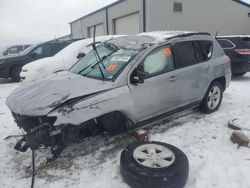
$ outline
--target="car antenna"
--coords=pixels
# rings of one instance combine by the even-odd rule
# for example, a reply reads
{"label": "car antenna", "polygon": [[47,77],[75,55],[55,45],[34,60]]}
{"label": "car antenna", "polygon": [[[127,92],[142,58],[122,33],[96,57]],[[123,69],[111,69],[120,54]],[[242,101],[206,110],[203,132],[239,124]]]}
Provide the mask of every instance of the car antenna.
{"label": "car antenna", "polygon": [[[96,59],[97,62],[99,61],[102,65],[105,70],[105,67],[103,63],[101,58],[100,57],[98,52],[96,48],[96,39],[95,41],[96,35],[96,26],[94,26],[93,36],[93,40],[92,47],[93,48]],[[101,68],[99,63],[97,63],[99,68],[100,71],[102,76],[103,80],[105,80],[104,74]]]}

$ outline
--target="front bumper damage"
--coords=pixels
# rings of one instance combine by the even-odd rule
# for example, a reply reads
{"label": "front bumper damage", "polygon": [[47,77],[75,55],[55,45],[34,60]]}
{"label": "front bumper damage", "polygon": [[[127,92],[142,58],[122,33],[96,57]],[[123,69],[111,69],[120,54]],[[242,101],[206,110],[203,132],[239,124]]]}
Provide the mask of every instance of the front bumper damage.
{"label": "front bumper damage", "polygon": [[19,127],[24,130],[25,134],[17,143],[14,148],[15,149],[21,152],[26,152],[29,147],[32,150],[36,150],[42,147],[48,147],[51,149],[52,159],[50,160],[54,160],[58,158],[65,147],[69,144],[73,142],[77,143],[91,136],[99,134],[102,131],[98,126],[97,122],[93,120],[88,121],[80,125],[76,126],[68,124],[63,124],[59,126],[53,126],[57,118],[56,117],[38,116],[25,116],[17,114],[12,112],[12,114],[18,126]]}
{"label": "front bumper damage", "polygon": [[58,135],[61,133],[61,129],[59,127],[56,131],[56,129],[53,125],[53,124],[56,120],[56,118],[54,117],[49,118],[45,116],[38,117],[26,116],[20,115],[12,112],[15,121],[18,126],[19,127],[24,130],[25,134],[21,140],[16,143],[15,149],[19,151],[24,152],[29,148],[32,150],[36,150],[37,149],[42,145],[48,147],[54,147],[56,142],[56,135]]}

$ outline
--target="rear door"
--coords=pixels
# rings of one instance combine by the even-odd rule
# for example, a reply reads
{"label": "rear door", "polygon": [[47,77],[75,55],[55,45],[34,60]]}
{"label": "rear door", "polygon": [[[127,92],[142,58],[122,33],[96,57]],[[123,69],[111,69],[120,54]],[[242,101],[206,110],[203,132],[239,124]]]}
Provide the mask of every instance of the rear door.
{"label": "rear door", "polygon": [[210,68],[208,60],[212,55],[212,42],[206,41],[183,41],[185,42],[180,42],[173,44],[173,51],[175,63],[175,67],[180,71],[179,80],[180,78],[181,88],[180,92],[181,94],[181,99],[182,105],[186,105],[197,102],[201,101],[206,90],[208,86],[209,77],[208,73]]}

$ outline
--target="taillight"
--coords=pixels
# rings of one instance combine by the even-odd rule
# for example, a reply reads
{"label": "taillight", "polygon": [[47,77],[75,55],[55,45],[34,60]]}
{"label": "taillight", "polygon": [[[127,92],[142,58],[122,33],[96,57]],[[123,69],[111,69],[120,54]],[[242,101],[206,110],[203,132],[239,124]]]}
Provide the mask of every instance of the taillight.
{"label": "taillight", "polygon": [[250,55],[250,49],[235,49],[235,50],[238,54],[245,55]]}

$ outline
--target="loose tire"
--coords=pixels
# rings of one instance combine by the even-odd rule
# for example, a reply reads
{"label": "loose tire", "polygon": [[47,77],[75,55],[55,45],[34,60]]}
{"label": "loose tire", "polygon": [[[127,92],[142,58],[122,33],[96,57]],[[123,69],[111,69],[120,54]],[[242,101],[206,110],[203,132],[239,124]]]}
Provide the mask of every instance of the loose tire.
{"label": "loose tire", "polygon": [[221,83],[217,81],[214,81],[209,87],[201,105],[201,111],[208,114],[215,112],[220,106],[222,101],[223,95],[223,89]]}
{"label": "loose tire", "polygon": [[243,73],[232,73],[233,76],[240,77],[246,74],[246,72],[241,72]]}
{"label": "loose tire", "polygon": [[22,69],[22,66],[16,66],[12,68],[10,74],[11,78],[13,82],[19,82],[20,80],[20,75],[19,75]]}
{"label": "loose tire", "polygon": [[128,146],[121,154],[120,165],[121,174],[127,184],[128,184],[133,188],[183,188],[188,180],[189,166],[188,158],[186,156],[182,151],[175,147],[171,145],[165,143],[157,142],[138,142]]}

